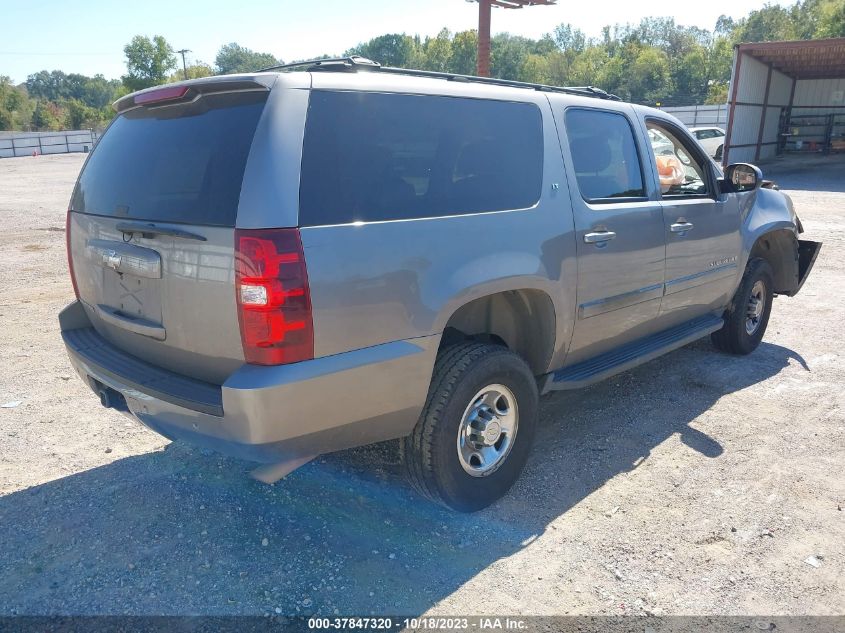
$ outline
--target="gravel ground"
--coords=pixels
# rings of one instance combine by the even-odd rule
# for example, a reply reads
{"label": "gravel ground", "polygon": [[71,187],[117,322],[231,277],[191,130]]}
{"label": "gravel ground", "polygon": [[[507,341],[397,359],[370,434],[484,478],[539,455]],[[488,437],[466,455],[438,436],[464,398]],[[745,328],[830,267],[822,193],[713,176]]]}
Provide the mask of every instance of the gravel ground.
{"label": "gravel ground", "polygon": [[688,614],[825,615],[845,613],[845,482],[845,399],[841,325],[845,319],[845,185],[843,161],[825,168],[792,169],[781,163],[770,170],[791,193],[810,237],[826,242],[813,273],[798,298],[778,298],[764,343],[750,358],[722,356],[704,340],[582,392],[554,394],[542,400],[539,440],[525,473],[509,497],[475,516],[456,515],[419,500],[398,475],[391,444],[345,452],[313,462],[272,487],[246,477],[250,465],[165,440],[119,414],[104,410],[71,370],[59,338],[56,313],[73,298],[63,253],[66,202],[83,159],[82,155],[0,160],[0,403],[21,402],[0,412],[0,614],[368,614]]}

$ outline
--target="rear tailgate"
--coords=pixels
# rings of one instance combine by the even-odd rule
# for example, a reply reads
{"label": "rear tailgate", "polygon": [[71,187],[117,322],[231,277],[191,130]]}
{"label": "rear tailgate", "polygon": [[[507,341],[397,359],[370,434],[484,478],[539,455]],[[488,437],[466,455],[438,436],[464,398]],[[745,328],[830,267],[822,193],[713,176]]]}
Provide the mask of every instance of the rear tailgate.
{"label": "rear tailgate", "polygon": [[267,99],[267,88],[254,85],[247,89],[204,92],[196,85],[184,92],[170,90],[168,100],[152,100],[122,112],[100,140],[82,172],[72,200],[69,221],[70,251],[80,298],[97,332],[118,348],[158,366],[205,381],[220,383],[244,362],[234,290],[234,230],[244,172],[255,132]]}

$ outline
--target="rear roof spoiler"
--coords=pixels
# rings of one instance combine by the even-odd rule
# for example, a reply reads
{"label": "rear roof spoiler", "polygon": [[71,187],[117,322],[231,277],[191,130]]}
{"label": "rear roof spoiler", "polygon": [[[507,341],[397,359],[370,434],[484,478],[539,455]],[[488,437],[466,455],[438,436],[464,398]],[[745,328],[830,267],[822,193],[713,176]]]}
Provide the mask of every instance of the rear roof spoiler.
{"label": "rear roof spoiler", "polygon": [[[236,91],[259,90],[269,91],[278,76],[270,74],[238,74],[195,79],[157,86],[134,92],[120,98],[112,104],[116,112],[120,113],[136,107],[161,101],[191,100],[202,94],[206,94]],[[157,93],[161,93],[161,98],[157,98]]]}

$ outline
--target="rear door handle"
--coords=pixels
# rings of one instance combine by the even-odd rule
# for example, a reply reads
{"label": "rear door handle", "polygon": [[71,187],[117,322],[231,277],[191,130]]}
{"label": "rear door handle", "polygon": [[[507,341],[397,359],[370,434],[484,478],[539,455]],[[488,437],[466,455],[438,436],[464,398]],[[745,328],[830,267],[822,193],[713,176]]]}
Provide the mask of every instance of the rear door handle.
{"label": "rear door handle", "polygon": [[681,218],[677,222],[670,225],[670,232],[684,234],[694,228],[693,224]]}
{"label": "rear door handle", "polygon": [[590,244],[602,244],[615,238],[617,233],[605,230],[601,230],[599,231],[589,232],[584,235],[584,242]]}

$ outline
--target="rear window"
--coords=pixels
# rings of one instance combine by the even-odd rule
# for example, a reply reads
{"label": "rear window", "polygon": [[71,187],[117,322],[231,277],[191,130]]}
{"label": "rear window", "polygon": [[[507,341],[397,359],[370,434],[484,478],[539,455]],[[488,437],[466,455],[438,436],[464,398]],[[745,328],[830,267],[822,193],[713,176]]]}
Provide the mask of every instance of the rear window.
{"label": "rear window", "polygon": [[615,202],[621,199],[636,199],[645,197],[642,170],[630,121],[624,115],[605,111],[581,109],[567,109],[565,117],[565,124],[577,182],[583,198],[590,201],[605,202]]}
{"label": "rear window", "polygon": [[534,104],[446,97],[374,93],[315,91],[311,94],[304,142],[300,190],[300,225],[307,226],[432,217],[526,208],[535,205],[540,197],[543,161],[542,117]]}
{"label": "rear window", "polygon": [[234,226],[246,161],[259,118],[267,98],[267,92],[209,94],[192,103],[131,110],[117,117],[97,145],[82,174],[72,202],[74,211],[123,218],[205,225]]}

